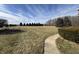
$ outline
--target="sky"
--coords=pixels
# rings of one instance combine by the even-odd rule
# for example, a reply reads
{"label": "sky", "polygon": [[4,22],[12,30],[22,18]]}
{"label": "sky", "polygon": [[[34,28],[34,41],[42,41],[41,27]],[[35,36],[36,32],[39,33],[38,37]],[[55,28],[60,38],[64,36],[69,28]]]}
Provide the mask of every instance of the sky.
{"label": "sky", "polygon": [[56,18],[62,16],[71,16],[79,14],[78,13],[77,9],[79,9],[79,5],[75,4],[0,4],[0,18],[2,19],[4,19],[8,20],[8,23],[13,24],[19,24],[20,22],[25,23],[46,23],[47,20],[48,22],[48,20]]}

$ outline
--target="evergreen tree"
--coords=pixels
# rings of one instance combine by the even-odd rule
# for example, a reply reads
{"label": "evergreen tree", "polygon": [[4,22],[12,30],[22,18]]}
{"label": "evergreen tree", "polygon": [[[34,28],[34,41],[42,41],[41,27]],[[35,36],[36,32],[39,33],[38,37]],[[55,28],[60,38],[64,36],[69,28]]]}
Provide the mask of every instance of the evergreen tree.
{"label": "evergreen tree", "polygon": [[20,22],[20,26],[22,26],[22,22]]}
{"label": "evergreen tree", "polygon": [[25,26],[26,26],[25,22],[24,25]]}

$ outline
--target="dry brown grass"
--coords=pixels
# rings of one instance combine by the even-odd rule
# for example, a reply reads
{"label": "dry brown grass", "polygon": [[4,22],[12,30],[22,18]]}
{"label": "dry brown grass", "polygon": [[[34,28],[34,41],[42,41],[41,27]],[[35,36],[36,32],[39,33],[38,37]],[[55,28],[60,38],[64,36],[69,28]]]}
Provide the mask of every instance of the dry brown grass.
{"label": "dry brown grass", "polygon": [[49,36],[57,33],[57,28],[56,28],[53,26],[20,26],[22,27],[18,26],[19,27],[12,27],[8,29],[18,29],[24,31],[24,32],[15,33],[11,34],[3,34],[5,35],[1,34],[0,37],[0,53],[43,53],[44,51],[44,43],[45,39]]}
{"label": "dry brown grass", "polygon": [[74,31],[78,32],[77,31],[79,32],[79,27],[77,26],[73,26],[75,27],[66,27],[60,28],[65,30],[67,31],[76,32]]}
{"label": "dry brown grass", "polygon": [[79,54],[79,44],[68,40],[62,38],[58,38],[56,41],[57,47],[61,53],[70,54]]}

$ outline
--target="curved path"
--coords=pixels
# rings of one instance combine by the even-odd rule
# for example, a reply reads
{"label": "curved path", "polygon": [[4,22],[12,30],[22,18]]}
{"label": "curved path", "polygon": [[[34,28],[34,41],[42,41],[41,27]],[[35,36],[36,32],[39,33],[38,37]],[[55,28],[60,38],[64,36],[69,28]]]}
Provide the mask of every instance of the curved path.
{"label": "curved path", "polygon": [[59,54],[60,52],[57,47],[56,44],[56,40],[59,36],[59,34],[58,34],[51,36],[46,39],[45,41],[44,54]]}

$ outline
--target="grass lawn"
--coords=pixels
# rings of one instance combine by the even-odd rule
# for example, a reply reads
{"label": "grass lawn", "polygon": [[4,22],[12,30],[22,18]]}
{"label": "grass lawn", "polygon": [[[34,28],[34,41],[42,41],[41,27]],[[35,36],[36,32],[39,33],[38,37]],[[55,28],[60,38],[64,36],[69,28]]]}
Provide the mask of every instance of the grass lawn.
{"label": "grass lawn", "polygon": [[0,30],[0,53],[43,53],[44,51],[44,42],[47,37],[51,35],[53,35],[57,33],[57,28],[53,26],[19,26],[15,27],[10,27],[9,30],[5,31],[7,30]]}

